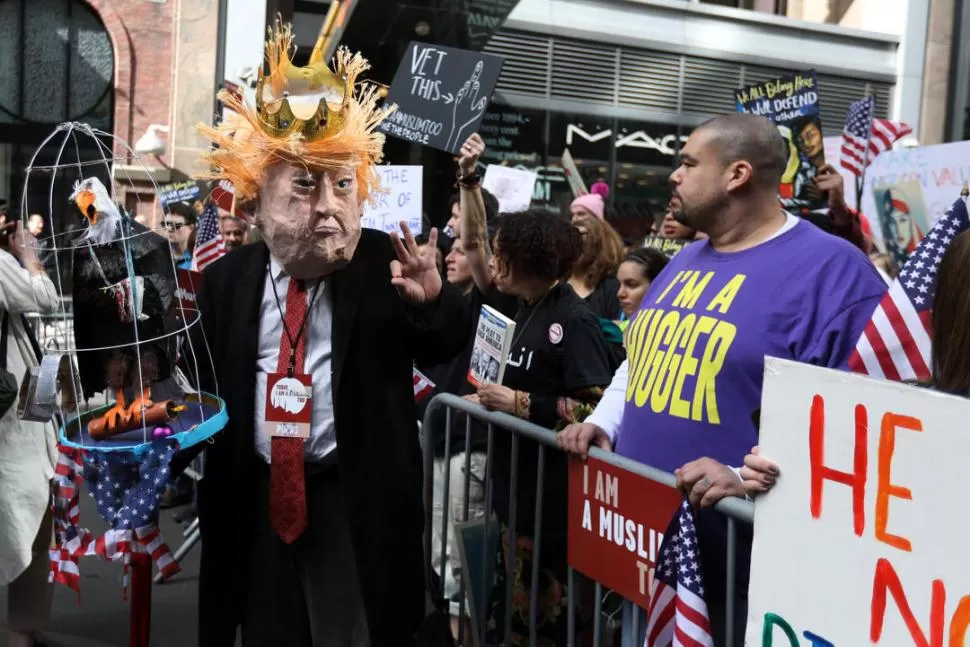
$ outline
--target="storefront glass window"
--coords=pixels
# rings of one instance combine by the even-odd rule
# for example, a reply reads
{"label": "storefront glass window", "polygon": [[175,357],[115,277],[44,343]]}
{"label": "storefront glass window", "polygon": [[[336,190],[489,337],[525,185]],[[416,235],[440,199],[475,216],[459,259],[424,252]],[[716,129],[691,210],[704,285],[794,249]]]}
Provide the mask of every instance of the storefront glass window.
{"label": "storefront glass window", "polygon": [[661,217],[669,197],[668,177],[674,167],[682,142],[686,141],[691,129],[677,124],[626,120],[597,116],[528,109],[492,101],[479,132],[486,143],[486,151],[481,162],[483,172],[487,164],[503,164],[536,171],[538,177],[531,207],[567,214],[573,195],[561,165],[562,151],[569,149],[587,189],[600,180],[610,185],[607,214],[612,224],[625,236],[635,238],[648,232],[653,220]]}
{"label": "storefront glass window", "polygon": [[613,212],[620,228],[635,230],[636,234],[646,233],[652,221],[661,217],[669,197],[668,177],[675,163],[681,144],[687,139],[688,129],[675,125],[646,122],[620,121],[614,147],[616,162],[613,190]]}
{"label": "storefront glass window", "polygon": [[488,110],[479,131],[486,144],[486,151],[481,161],[482,165],[493,164],[503,164],[518,168],[535,171],[538,177],[533,199],[533,207],[549,207],[551,203],[550,183],[555,182],[546,166],[546,152],[545,137],[547,117],[545,111],[530,110],[497,103],[493,103]]}
{"label": "storefront glass window", "polygon": [[[599,180],[611,185],[612,171],[612,149],[615,131],[615,120],[610,118],[564,113],[551,113],[550,118],[549,151],[550,165],[561,171],[561,155],[568,147],[587,189]],[[563,212],[568,212],[568,207],[574,196],[564,176],[553,188],[553,200]]]}
{"label": "storefront glass window", "polygon": [[[109,134],[113,131],[113,87],[114,53],[110,37],[96,12],[83,0],[1,0],[0,5],[0,115],[0,198],[8,200],[11,216],[20,217],[22,203],[29,213],[39,213],[45,218],[45,235],[53,230],[64,232],[77,223],[78,215],[66,201],[73,183],[81,174],[96,175],[107,185],[109,165],[59,170],[53,181],[42,173],[32,175],[24,197],[25,169],[41,144],[60,122],[80,121]],[[104,150],[111,151],[111,142],[99,142],[85,137],[77,137],[70,151],[60,153],[57,146],[49,146],[36,155],[35,166],[67,165],[77,161],[101,158]]]}

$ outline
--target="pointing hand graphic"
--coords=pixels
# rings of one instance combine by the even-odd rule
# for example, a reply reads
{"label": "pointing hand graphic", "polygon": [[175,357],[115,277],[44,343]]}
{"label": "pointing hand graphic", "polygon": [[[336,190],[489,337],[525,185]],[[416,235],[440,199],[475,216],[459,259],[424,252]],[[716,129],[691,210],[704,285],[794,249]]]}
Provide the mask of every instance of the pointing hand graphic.
{"label": "pointing hand graphic", "polygon": [[459,142],[463,141],[462,135],[466,128],[477,120],[484,112],[488,97],[479,97],[480,87],[479,79],[483,70],[483,61],[478,61],[471,76],[458,91],[455,97],[452,110],[453,114],[452,127],[446,145],[449,151],[455,152]]}

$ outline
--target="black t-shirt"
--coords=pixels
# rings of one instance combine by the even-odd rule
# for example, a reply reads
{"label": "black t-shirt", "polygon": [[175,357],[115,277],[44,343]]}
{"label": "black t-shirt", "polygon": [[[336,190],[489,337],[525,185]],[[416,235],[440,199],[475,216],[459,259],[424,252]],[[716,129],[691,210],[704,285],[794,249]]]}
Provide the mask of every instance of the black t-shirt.
{"label": "black t-shirt", "polygon": [[[560,283],[535,305],[523,304],[515,318],[516,329],[503,384],[511,389],[530,393],[533,397],[533,423],[553,429],[559,420],[552,409],[537,417],[537,396],[566,397],[587,387],[608,387],[613,373],[606,343],[596,316],[567,283]],[[567,476],[565,455],[554,448],[547,448],[545,461],[544,534],[560,538],[565,531]],[[529,535],[534,523],[538,451],[538,443],[522,438],[519,442],[517,513],[517,533]],[[511,469],[511,434],[507,430],[495,429],[493,461],[495,510],[502,521],[507,523]]]}
{"label": "black t-shirt", "polygon": [[[605,340],[597,318],[586,303],[565,283],[560,283],[534,305],[522,304],[515,318],[516,326],[503,384],[512,389],[536,395],[562,397],[591,386],[606,386],[611,382],[612,374]],[[551,428],[557,424],[557,419],[533,419],[534,423]]]}
{"label": "black t-shirt", "polygon": [[615,277],[609,277],[604,280],[588,295],[584,299],[596,316],[613,321],[618,320],[622,314],[622,310],[618,298],[618,294],[619,283]]}

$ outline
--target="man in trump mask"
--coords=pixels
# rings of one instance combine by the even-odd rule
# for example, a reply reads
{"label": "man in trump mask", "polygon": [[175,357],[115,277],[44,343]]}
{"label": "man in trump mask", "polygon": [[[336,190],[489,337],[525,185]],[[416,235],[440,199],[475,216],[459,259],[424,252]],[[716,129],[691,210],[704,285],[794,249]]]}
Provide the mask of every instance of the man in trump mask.
{"label": "man in trump mask", "polygon": [[357,82],[368,66],[362,57],[340,49],[332,67],[323,59],[323,42],[319,40],[306,67],[293,67],[291,27],[277,24],[266,44],[267,71],[259,76],[254,107],[229,93],[219,95],[232,116],[217,127],[199,127],[216,146],[206,153],[207,178],[231,181],[246,218],[258,228],[263,241],[238,248],[205,270],[198,296],[202,327],[211,348],[212,374],[200,376],[202,385],[225,398],[230,423],[208,448],[205,475],[198,488],[202,542],[199,645],[233,647],[239,626],[245,647],[412,645],[426,611],[422,550],[423,520],[421,452],[413,412],[412,362],[438,363],[462,348],[468,315],[461,296],[442,282],[434,261],[436,230],[425,254],[402,223],[403,237],[361,228],[362,207],[378,187],[374,165],[380,161],[384,141],[376,126],[387,116],[376,87]]}

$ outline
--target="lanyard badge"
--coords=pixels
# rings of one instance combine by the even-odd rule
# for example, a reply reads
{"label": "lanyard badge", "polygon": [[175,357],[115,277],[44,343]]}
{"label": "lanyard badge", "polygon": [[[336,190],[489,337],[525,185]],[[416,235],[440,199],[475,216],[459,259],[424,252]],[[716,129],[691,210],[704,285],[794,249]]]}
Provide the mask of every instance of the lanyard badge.
{"label": "lanyard badge", "polygon": [[309,438],[312,409],[312,380],[310,376],[302,373],[270,373],[267,377],[265,412],[265,431],[269,437]]}

